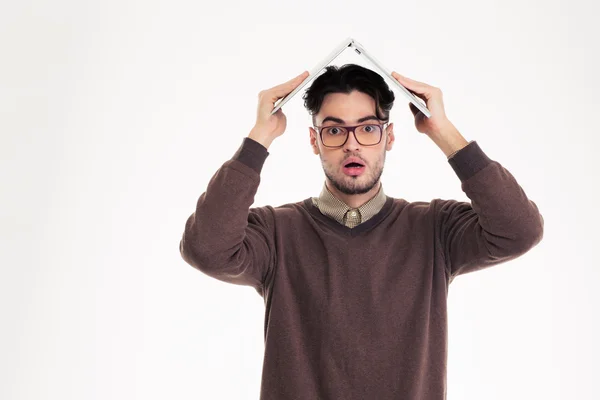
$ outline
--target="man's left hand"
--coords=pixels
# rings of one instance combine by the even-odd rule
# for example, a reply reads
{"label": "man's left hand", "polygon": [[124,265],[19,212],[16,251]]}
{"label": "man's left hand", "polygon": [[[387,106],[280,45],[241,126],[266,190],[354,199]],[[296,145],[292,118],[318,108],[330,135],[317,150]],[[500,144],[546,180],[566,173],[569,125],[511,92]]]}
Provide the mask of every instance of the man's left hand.
{"label": "man's left hand", "polygon": [[411,91],[416,96],[422,99],[426,102],[426,106],[432,115],[428,118],[413,104],[409,102],[409,107],[415,118],[415,125],[418,131],[429,136],[443,134],[444,130],[452,125],[446,116],[442,96],[442,92],[439,88],[420,82],[411,79],[401,75],[393,70],[392,76],[402,85]]}

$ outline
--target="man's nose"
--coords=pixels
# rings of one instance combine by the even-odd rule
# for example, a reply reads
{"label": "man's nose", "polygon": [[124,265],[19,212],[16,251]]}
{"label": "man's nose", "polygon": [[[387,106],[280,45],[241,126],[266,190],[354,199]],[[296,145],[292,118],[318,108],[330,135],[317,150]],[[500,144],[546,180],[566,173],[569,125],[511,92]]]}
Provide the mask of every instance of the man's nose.
{"label": "man's nose", "polygon": [[350,131],[348,133],[348,137],[343,147],[349,150],[358,149],[362,146],[361,145],[356,139],[354,132]]}

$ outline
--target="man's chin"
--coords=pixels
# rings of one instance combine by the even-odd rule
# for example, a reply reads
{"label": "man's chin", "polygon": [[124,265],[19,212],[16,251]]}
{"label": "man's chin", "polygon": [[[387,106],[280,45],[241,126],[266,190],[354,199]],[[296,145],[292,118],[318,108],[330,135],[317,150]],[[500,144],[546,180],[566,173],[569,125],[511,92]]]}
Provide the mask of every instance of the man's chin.
{"label": "man's chin", "polygon": [[369,184],[369,178],[372,178],[366,171],[359,175],[355,176],[346,175],[342,170],[336,174],[328,174],[325,169],[325,174],[332,186],[340,192],[349,195],[353,195],[366,193],[374,187],[377,182]]}
{"label": "man's chin", "polygon": [[338,181],[336,187],[343,193],[351,195],[358,194],[362,194],[366,193],[371,190],[374,186],[374,184],[370,185],[366,185],[362,181],[361,184],[348,184],[348,181],[355,182],[359,180],[363,180],[362,176],[354,176],[356,177],[349,176],[345,176],[342,182]]}

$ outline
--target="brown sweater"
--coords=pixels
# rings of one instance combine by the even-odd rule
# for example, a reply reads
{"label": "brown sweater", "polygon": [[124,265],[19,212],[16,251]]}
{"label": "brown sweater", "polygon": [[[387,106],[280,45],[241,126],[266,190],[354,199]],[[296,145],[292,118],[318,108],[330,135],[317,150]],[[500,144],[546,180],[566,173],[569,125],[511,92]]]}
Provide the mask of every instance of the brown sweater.
{"label": "brown sweater", "polygon": [[196,210],[187,220],[180,246],[181,255],[185,261],[207,275],[225,282],[254,287],[265,301],[264,337],[265,346],[260,395],[261,400],[398,399],[441,400],[446,398],[447,332],[447,304],[448,286],[456,276],[506,262],[526,253],[542,239],[544,222],[535,203],[530,200],[512,175],[497,162],[488,158],[474,140],[448,161],[460,180],[462,189],[472,202],[436,199],[429,202],[412,202],[387,196],[385,204],[375,216],[353,228],[349,228],[322,214],[309,198],[280,206],[251,207],[260,181],[260,173],[268,153],[266,147],[246,137],[238,151],[218,169],[197,201]]}

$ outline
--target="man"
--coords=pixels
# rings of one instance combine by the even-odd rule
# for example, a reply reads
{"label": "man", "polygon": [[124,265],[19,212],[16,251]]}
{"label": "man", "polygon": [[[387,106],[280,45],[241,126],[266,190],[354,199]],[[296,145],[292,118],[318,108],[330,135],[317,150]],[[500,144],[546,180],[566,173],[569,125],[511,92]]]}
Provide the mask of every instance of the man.
{"label": "man", "polygon": [[475,141],[467,142],[445,115],[441,92],[438,88],[393,73],[394,78],[425,101],[432,116],[428,118],[410,103],[417,130],[430,138],[447,157],[471,203],[437,199],[427,202],[410,202],[385,195],[380,180],[386,153],[394,144],[393,124],[387,124],[394,96],[379,74],[351,63],[339,69],[331,67],[316,79],[305,95],[305,105],[313,116],[314,129],[309,127],[311,148],[321,159],[326,179],[320,196],[276,207],[268,206],[251,208],[270,144],[286,130],[286,118],[281,109],[270,115],[276,101],[296,88],[306,76],[307,71],[288,82],[260,92],[256,123],[233,157],[219,168],[198,200],[196,210],[187,221],[179,249],[184,260],[207,275],[222,281],[254,287],[265,300],[265,346],[260,399],[379,399],[440,400],[446,398],[447,324],[447,297],[449,285],[456,276],[509,261],[527,252],[542,239],[544,222],[535,203],[529,199],[511,174],[497,162],[488,158]]}

